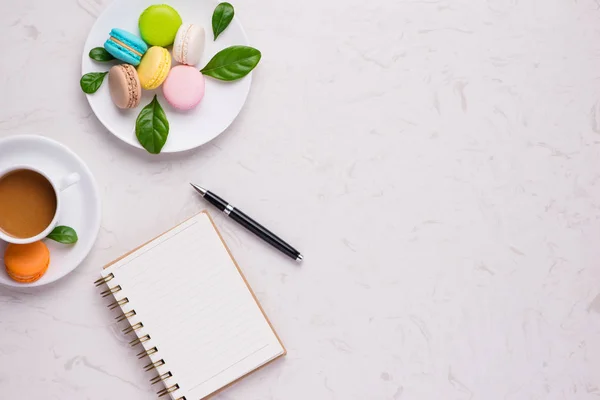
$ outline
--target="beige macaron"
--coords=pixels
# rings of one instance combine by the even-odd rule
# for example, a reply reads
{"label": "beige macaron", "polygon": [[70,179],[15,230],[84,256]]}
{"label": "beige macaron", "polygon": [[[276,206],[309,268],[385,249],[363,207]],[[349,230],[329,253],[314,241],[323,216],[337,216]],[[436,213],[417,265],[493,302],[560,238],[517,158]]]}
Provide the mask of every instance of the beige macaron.
{"label": "beige macaron", "polygon": [[110,94],[113,102],[116,106],[122,109],[135,108],[140,104],[142,93],[142,89],[136,68],[128,64],[120,64],[112,67],[109,72],[108,77]]}

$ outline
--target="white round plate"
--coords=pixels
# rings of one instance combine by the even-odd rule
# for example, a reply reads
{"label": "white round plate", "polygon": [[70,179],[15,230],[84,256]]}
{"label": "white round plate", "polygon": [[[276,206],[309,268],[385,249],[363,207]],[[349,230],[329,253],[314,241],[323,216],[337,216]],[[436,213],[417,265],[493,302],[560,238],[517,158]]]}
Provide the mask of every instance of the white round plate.
{"label": "white round plate", "polygon": [[13,165],[23,164],[35,167],[45,172],[54,180],[76,171],[80,176],[81,180],[61,193],[61,205],[59,225],[65,225],[73,227],[77,232],[79,239],[75,245],[65,245],[46,239],[45,242],[50,249],[51,261],[45,276],[33,283],[19,283],[9,278],[4,267],[3,255],[6,246],[5,242],[0,241],[0,284],[16,287],[30,287],[46,285],[63,277],[78,267],[91,250],[99,231],[101,219],[101,206],[99,194],[94,177],[84,162],[74,153],[62,144],[41,136],[21,135],[0,140],[0,169]]}
{"label": "white round plate", "polygon": [[[244,105],[251,86],[251,74],[236,82],[222,82],[207,76],[205,96],[199,106],[192,110],[185,112],[178,111],[169,105],[162,95],[162,89],[144,91],[140,107],[128,110],[120,110],[112,103],[106,80],[97,92],[87,96],[90,105],[96,116],[109,131],[122,140],[136,147],[142,148],[135,135],[135,121],[142,108],[149,103],[156,93],[168,119],[170,127],[168,140],[162,150],[163,153],[184,151],[198,147],[219,135],[234,121]],[[106,71],[118,62],[102,63],[91,60],[88,54],[93,47],[102,47],[112,28],[120,28],[139,35],[138,22],[139,15],[150,5],[162,3],[156,0],[115,0],[101,14],[90,31],[83,50],[82,61],[82,74],[100,71]],[[214,42],[211,20],[214,9],[219,2],[204,0],[169,0],[165,2],[175,8],[182,17],[183,22],[199,24],[204,27],[206,34],[206,42],[203,56],[196,68],[201,69],[220,50],[233,45],[248,45],[248,39],[239,21],[236,16],[227,29]],[[178,64],[173,59],[173,65]]]}

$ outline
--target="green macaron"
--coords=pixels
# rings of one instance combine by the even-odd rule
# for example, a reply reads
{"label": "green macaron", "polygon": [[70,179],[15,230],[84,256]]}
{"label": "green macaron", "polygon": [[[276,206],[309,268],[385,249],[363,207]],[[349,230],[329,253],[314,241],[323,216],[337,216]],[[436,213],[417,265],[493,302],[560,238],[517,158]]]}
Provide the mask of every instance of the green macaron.
{"label": "green macaron", "polygon": [[164,4],[150,6],[144,10],[139,19],[139,28],[142,39],[150,45],[165,47],[173,44],[175,38],[178,30],[182,23],[182,20],[178,12],[171,6]]}

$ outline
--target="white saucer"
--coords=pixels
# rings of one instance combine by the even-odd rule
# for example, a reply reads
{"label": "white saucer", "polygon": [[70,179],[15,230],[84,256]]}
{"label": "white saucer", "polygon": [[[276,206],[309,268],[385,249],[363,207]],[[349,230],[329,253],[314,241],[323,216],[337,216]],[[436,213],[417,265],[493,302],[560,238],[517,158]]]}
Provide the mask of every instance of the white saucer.
{"label": "white saucer", "polygon": [[65,190],[61,195],[60,225],[72,226],[78,234],[79,240],[75,245],[65,245],[49,240],[44,240],[50,249],[51,257],[51,263],[45,275],[37,281],[32,283],[19,283],[8,277],[4,267],[3,256],[6,243],[0,241],[0,284],[16,287],[29,287],[46,285],[63,277],[78,267],[91,250],[99,231],[101,219],[101,208],[100,197],[94,177],[84,162],[74,153],[62,144],[41,136],[27,135],[21,135],[0,140],[0,169],[17,164],[30,165],[48,173],[51,178],[65,176],[72,172],[76,172],[80,175],[81,179],[77,184]]}
{"label": "white saucer", "polygon": [[[96,93],[87,96],[90,105],[97,118],[114,136],[135,147],[142,148],[135,135],[135,122],[142,108],[150,102],[155,94],[164,110],[170,125],[169,137],[161,153],[179,152],[195,148],[213,139],[229,127],[241,110],[249,93],[251,84],[251,74],[240,80],[233,82],[222,82],[207,76],[206,83],[205,96],[199,106],[192,110],[185,112],[178,111],[169,105],[162,95],[162,89],[143,91],[141,104],[137,108],[129,110],[120,110],[112,103],[106,79]],[[161,3],[155,0],[115,0],[101,14],[91,29],[83,49],[82,60],[82,75],[91,72],[107,71],[119,62],[100,63],[90,59],[88,53],[93,48],[103,46],[112,28],[121,28],[139,36],[138,19],[144,9],[151,5]],[[178,11],[184,23],[194,23],[203,26],[206,34],[205,49],[201,61],[196,67],[200,70],[220,50],[233,45],[248,45],[248,39],[239,20],[236,16],[227,29],[214,42],[211,22],[212,14],[218,2],[205,0],[169,0],[167,3]],[[173,65],[178,64],[173,59]]]}

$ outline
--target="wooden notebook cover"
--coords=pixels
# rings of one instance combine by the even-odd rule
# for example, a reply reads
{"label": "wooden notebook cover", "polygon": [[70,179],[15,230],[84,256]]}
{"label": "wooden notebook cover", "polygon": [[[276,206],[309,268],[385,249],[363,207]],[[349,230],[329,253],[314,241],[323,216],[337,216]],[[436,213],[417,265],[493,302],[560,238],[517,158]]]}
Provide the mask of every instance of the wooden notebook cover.
{"label": "wooden notebook cover", "polygon": [[[204,399],[208,399],[219,393],[249,375],[265,367],[283,356],[287,355],[287,350],[284,345],[265,312],[237,262],[233,256],[229,248],[224,240],[213,219],[208,211],[204,210],[199,213],[200,214],[206,214],[214,228],[231,259],[236,267],[244,282],[250,292],[261,312],[271,329],[283,349],[283,353],[252,371],[231,382],[227,385],[203,398]],[[170,229],[130,251],[112,261],[102,268],[106,269],[129,255],[145,246],[154,240],[162,236],[182,224],[198,215],[196,214]]]}

